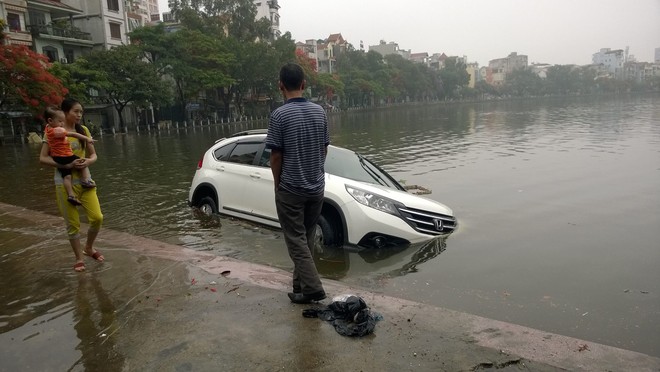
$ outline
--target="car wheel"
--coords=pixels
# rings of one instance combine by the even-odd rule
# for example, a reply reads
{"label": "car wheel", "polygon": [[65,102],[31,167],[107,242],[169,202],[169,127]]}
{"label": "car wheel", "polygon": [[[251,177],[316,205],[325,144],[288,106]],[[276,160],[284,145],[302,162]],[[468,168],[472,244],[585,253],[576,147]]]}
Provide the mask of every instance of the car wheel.
{"label": "car wheel", "polygon": [[313,246],[314,250],[312,253],[316,253],[320,256],[330,247],[336,246],[340,244],[339,239],[338,233],[334,225],[329,222],[322,214],[318,220],[314,237],[314,242]]}
{"label": "car wheel", "polygon": [[338,279],[344,276],[348,270],[349,266],[349,262],[348,252],[344,249],[338,225],[328,221],[324,216],[320,216],[316,226],[312,248],[312,254],[319,273],[328,278]]}
{"label": "car wheel", "polygon": [[201,199],[198,205],[200,211],[205,215],[210,216],[218,212],[218,210],[215,202],[212,197],[206,196]]}

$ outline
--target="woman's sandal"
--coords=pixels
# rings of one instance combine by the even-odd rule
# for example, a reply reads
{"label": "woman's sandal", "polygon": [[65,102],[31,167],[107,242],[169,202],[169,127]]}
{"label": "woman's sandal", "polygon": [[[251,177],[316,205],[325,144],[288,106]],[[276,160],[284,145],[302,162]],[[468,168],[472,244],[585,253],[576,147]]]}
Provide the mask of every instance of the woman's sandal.
{"label": "woman's sandal", "polygon": [[71,195],[69,197],[68,195],[67,201],[71,204],[75,206],[79,206],[83,204],[75,197],[76,196]]}
{"label": "woman's sandal", "polygon": [[74,271],[78,272],[82,272],[85,271],[85,266],[84,262],[77,262],[73,267]]}
{"label": "woman's sandal", "polygon": [[104,257],[98,250],[91,254],[91,255],[84,251],[83,250],[83,254],[90,257],[99,262],[103,262],[104,261]]}

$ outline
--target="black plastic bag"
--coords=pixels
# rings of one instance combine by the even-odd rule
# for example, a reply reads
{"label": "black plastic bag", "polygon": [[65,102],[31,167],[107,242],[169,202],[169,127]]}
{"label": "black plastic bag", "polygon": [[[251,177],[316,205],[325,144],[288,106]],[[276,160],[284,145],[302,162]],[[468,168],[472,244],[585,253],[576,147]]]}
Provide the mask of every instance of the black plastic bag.
{"label": "black plastic bag", "polygon": [[307,309],[303,311],[303,317],[318,318],[330,322],[338,333],[345,336],[356,337],[361,337],[373,333],[377,321],[383,318],[378,314],[372,312],[362,298],[357,296],[349,296],[343,301],[334,301],[326,307],[318,309]]}

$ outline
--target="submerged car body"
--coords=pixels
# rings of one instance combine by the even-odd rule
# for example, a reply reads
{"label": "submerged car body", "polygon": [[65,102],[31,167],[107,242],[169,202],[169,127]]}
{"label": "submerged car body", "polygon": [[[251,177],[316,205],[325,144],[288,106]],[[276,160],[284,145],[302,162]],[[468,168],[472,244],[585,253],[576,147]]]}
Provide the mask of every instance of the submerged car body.
{"label": "submerged car body", "polygon": [[[325,200],[317,229],[320,246],[369,247],[373,248],[421,242],[450,233],[458,226],[450,208],[438,202],[410,193],[393,178],[379,167],[354,151],[331,145],[328,149],[328,154],[325,165]],[[280,228],[276,211],[272,171],[269,166],[270,150],[265,148],[266,130],[256,130],[238,133],[230,137],[219,140],[206,151],[199,163],[190,188],[188,200],[190,206],[200,208],[205,214],[218,213],[274,227]]]}

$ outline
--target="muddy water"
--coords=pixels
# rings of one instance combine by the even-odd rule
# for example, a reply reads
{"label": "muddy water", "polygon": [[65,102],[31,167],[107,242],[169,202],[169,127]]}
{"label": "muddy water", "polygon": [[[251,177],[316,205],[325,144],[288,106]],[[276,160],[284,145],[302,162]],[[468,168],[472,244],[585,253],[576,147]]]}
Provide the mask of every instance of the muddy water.
{"label": "muddy water", "polygon": [[[660,334],[660,249],[660,125],[660,98],[656,96],[574,99],[457,105],[430,105],[331,116],[332,143],[359,151],[408,184],[419,184],[432,190],[430,197],[453,208],[460,222],[459,230],[445,240],[378,252],[339,252],[318,264],[323,276],[383,293],[659,356]],[[203,220],[187,207],[186,198],[192,174],[203,151],[218,138],[240,130],[265,127],[265,122],[102,137],[97,146],[99,160],[92,171],[97,182],[107,227],[196,249],[286,269],[291,267],[280,232],[227,218]],[[52,171],[38,165],[38,147],[29,145],[6,145],[1,147],[0,201],[56,214],[52,196]],[[27,316],[20,309],[41,307],[66,314],[72,307],[27,295],[32,289],[21,286],[3,290],[3,303],[18,303],[15,314],[5,313],[0,326],[8,324],[7,316]],[[21,272],[13,250],[30,242],[19,242],[0,256],[1,271]],[[53,291],[65,291],[56,271],[48,279]],[[67,253],[66,240],[53,247]],[[68,262],[57,262],[68,271]],[[27,274],[20,280],[31,281]]]}

